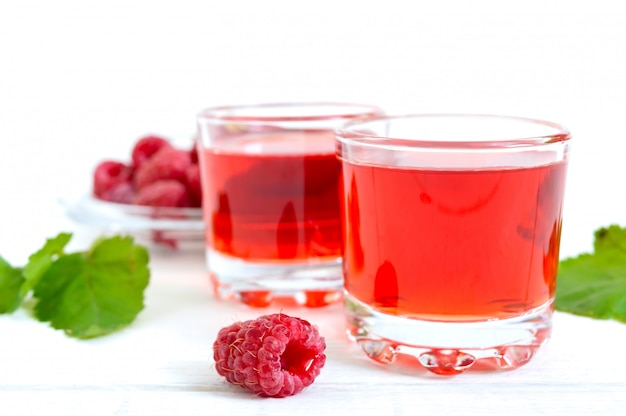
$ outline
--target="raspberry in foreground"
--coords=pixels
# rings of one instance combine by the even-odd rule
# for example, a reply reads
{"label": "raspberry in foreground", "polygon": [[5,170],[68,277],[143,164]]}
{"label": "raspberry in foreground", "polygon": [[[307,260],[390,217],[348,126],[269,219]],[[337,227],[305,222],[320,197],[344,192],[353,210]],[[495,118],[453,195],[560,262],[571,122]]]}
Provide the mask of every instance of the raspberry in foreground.
{"label": "raspberry in foreground", "polygon": [[280,313],[262,316],[256,319],[243,322],[237,322],[220,330],[213,346],[214,357],[217,372],[229,382],[250,390],[259,396],[268,397],[285,397],[297,394],[313,383],[324,365],[326,358],[324,351],[326,347],[325,340],[319,333],[316,327],[304,320]]}

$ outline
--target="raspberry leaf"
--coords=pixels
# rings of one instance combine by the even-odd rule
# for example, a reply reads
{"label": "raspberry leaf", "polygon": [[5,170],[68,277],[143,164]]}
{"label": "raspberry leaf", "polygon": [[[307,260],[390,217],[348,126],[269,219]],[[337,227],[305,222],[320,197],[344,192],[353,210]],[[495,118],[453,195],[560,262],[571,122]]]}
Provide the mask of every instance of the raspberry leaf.
{"label": "raspberry leaf", "polygon": [[5,313],[10,313],[16,310],[19,306],[21,302],[20,294],[20,290],[25,280],[20,269],[12,266],[0,256],[0,314]]}
{"label": "raspberry leaf", "polygon": [[574,314],[600,319],[614,319],[626,323],[626,228],[622,228],[616,225],[598,229],[595,233],[594,248],[593,253],[584,253],[576,257],[564,259],[560,262],[557,282],[556,301],[555,306],[557,310]]}
{"label": "raspberry leaf", "polygon": [[42,248],[30,256],[28,262],[22,271],[25,280],[20,289],[20,299],[24,299],[37,283],[41,277],[55,260],[64,254],[64,248],[70,240],[73,235],[69,233],[61,233],[55,237],[48,239]]}
{"label": "raspberry leaf", "polygon": [[108,334],[130,324],[144,307],[144,298],[143,293],[149,282],[150,273],[148,267],[149,255],[145,247],[134,244],[133,238],[116,236],[109,238],[97,240],[88,251],[69,254],[60,257],[48,267],[34,287],[34,295],[38,301],[35,307],[35,315],[40,321],[49,322],[53,328],[64,330],[68,335],[82,339],[96,337]]}
{"label": "raspberry leaf", "polygon": [[598,229],[594,234],[594,252],[602,254],[603,257],[610,258],[618,264],[626,263],[626,228],[622,228],[616,225],[612,225],[608,227]]}

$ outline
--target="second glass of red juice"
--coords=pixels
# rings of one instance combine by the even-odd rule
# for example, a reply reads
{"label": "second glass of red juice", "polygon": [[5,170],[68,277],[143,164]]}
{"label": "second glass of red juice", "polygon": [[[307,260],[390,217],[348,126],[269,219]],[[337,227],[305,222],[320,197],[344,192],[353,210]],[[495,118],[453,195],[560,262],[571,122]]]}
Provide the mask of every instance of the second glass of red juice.
{"label": "second glass of red juice", "polygon": [[338,189],[340,166],[335,154],[334,130],[351,119],[382,114],[381,110],[374,106],[342,103],[313,102],[309,103],[275,103],[208,108],[198,114],[198,150],[204,198],[202,202],[206,229],[206,253],[209,272],[216,294],[222,298],[234,298],[252,306],[265,307],[280,298],[310,307],[323,306],[340,299],[343,286],[341,267],[341,236]]}

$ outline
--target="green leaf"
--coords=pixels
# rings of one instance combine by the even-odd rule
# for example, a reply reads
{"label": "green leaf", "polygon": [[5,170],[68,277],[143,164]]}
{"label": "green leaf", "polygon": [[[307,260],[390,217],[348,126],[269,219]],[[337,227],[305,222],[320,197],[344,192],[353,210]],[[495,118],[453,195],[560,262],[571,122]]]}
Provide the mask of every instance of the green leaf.
{"label": "green leaf", "polygon": [[598,229],[594,234],[594,253],[600,253],[605,257],[610,257],[618,263],[622,263],[626,262],[626,230],[616,225],[612,225],[608,227]]}
{"label": "green leaf", "polygon": [[88,252],[64,255],[53,262],[40,278],[34,288],[34,295],[38,300],[35,309],[35,315],[41,321],[50,322],[51,326],[77,338],[90,338],[108,334],[130,324],[143,308],[143,293],[149,282],[148,251],[143,246],[135,245],[132,238],[117,236],[96,241]]}
{"label": "green leaf", "polygon": [[4,258],[0,257],[0,314],[5,313],[10,313],[16,310],[21,303],[20,290],[25,280],[20,269],[10,265]]}
{"label": "green leaf", "polygon": [[71,233],[61,233],[55,237],[47,240],[44,246],[39,250],[31,255],[28,262],[22,271],[25,281],[20,290],[20,299],[24,299],[28,293],[32,290],[42,276],[56,258],[64,254],[63,250],[72,237]]}
{"label": "green leaf", "polygon": [[626,229],[615,225],[599,229],[595,232],[594,249],[593,253],[585,253],[576,257],[565,259],[560,262],[557,284],[555,308],[561,311],[599,319],[614,319],[619,321],[626,322]]}

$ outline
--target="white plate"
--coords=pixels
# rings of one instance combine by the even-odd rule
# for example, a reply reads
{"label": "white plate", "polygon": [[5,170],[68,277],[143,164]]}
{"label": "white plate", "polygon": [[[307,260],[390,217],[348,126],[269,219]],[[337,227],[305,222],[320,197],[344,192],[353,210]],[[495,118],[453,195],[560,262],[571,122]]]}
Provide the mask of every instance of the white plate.
{"label": "white plate", "polygon": [[73,200],[63,199],[59,200],[69,218],[79,224],[99,229],[109,233],[128,233],[156,244],[176,249],[188,247],[198,247],[204,245],[204,224],[201,208],[177,208],[153,207],[114,203],[100,200],[89,194],[86,194]]}

